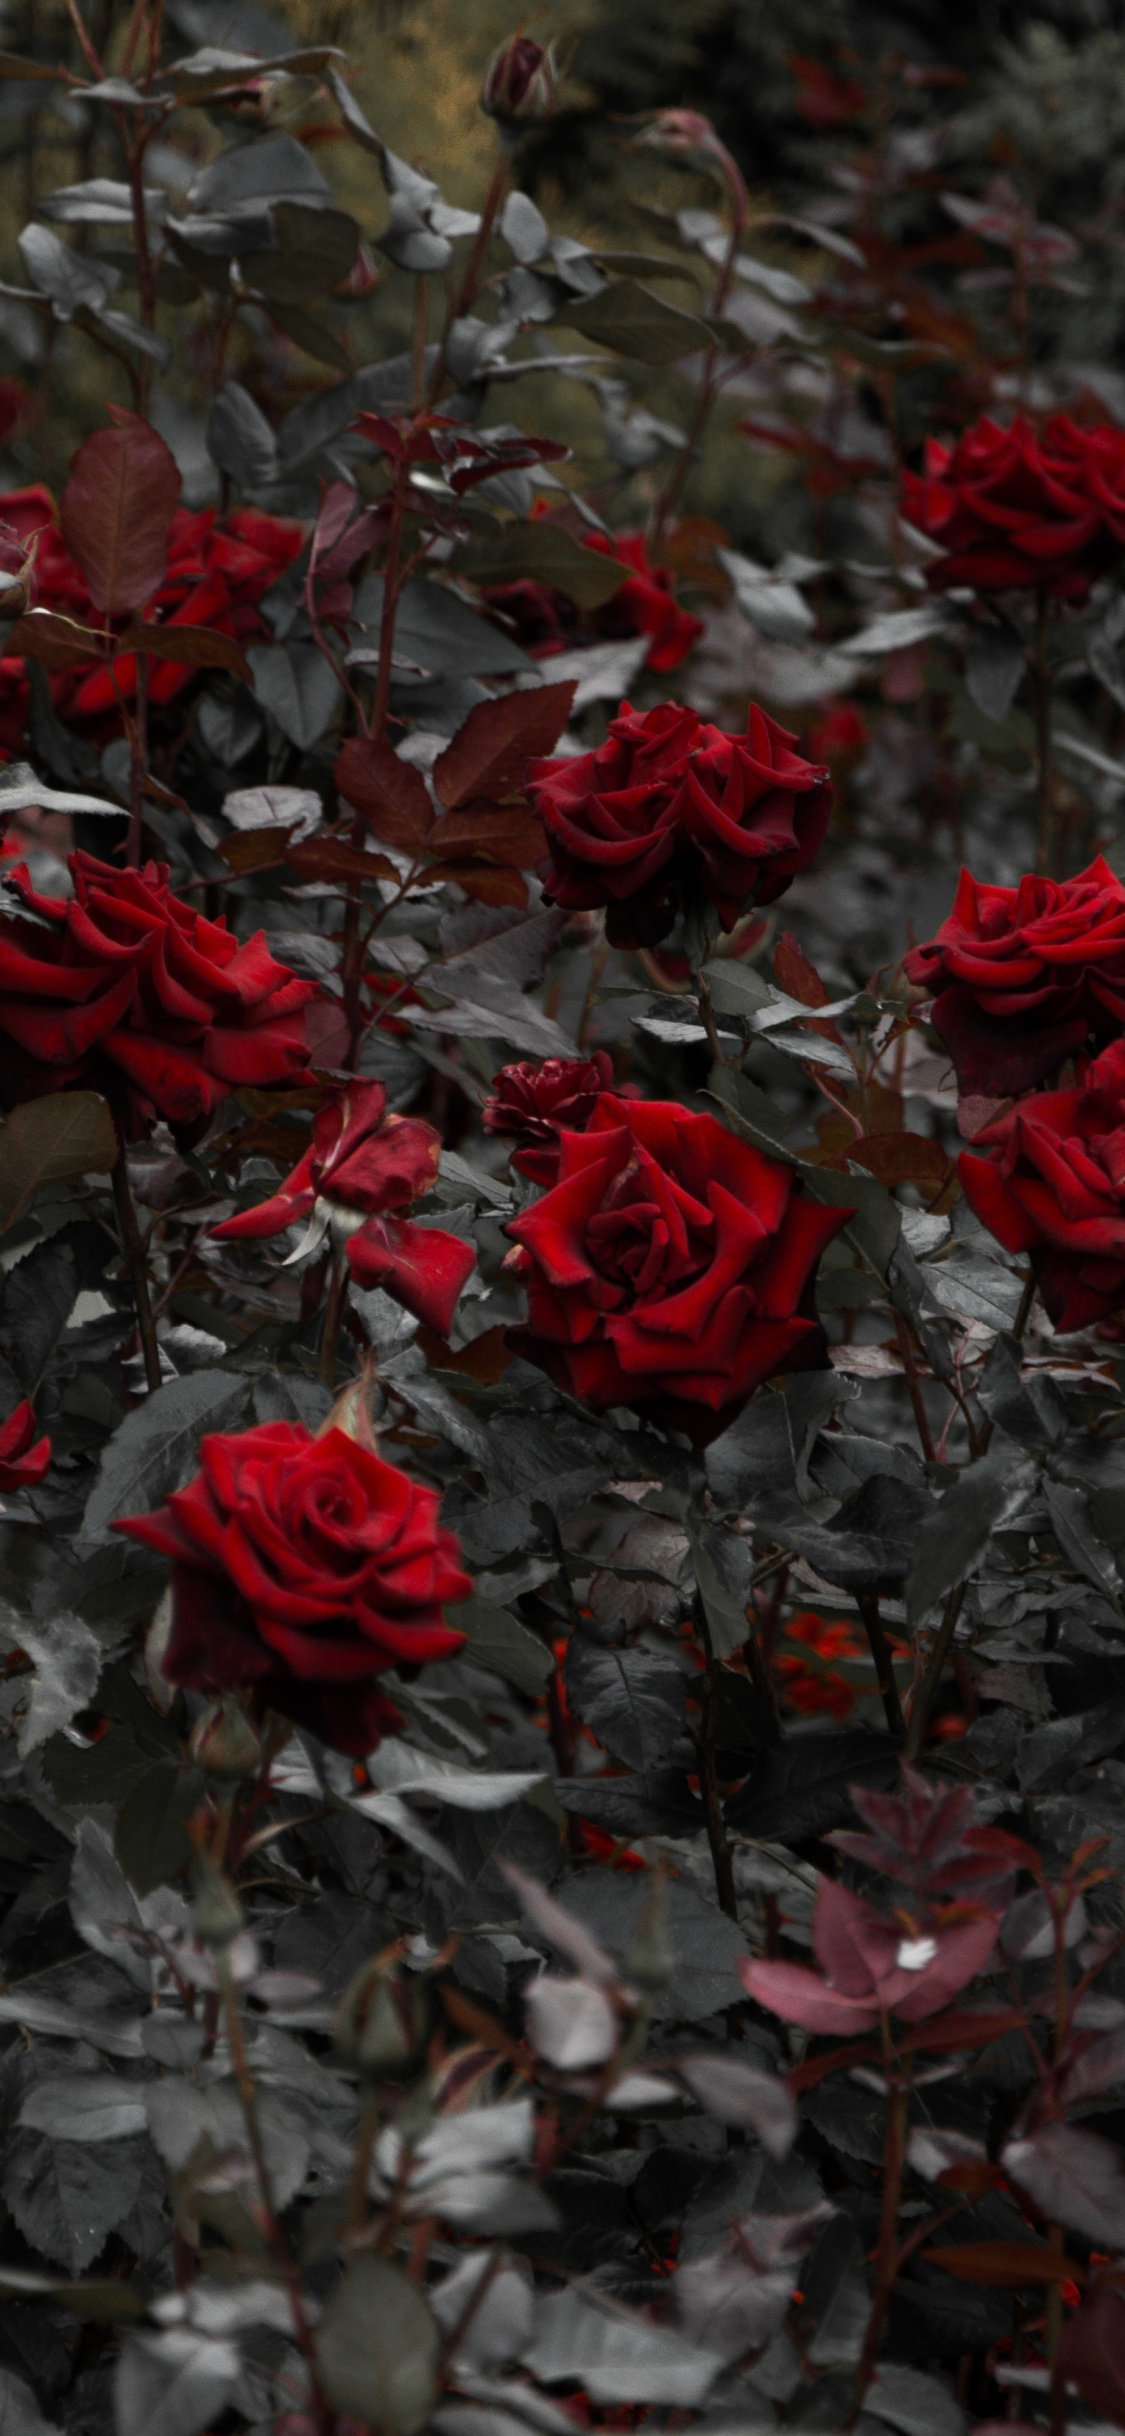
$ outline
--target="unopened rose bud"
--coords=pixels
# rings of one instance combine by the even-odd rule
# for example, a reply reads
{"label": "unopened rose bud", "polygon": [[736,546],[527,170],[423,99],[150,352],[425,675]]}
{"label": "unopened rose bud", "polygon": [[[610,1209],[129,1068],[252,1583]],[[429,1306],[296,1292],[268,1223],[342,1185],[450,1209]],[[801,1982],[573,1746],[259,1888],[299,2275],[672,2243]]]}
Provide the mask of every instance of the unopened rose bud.
{"label": "unopened rose bud", "polygon": [[552,44],[545,47],[526,35],[515,35],[499,46],[486,69],[480,97],[481,109],[500,122],[522,122],[545,118],[554,106],[557,92],[558,72]]}
{"label": "unopened rose bud", "polygon": [[241,1705],[233,1696],[225,1695],[212,1701],[198,1719],[191,1738],[191,1753],[196,1764],[207,1776],[227,1782],[237,1782],[256,1773],[261,1763],[262,1749],[259,1737]]}
{"label": "unopened rose bud", "polygon": [[230,1947],[245,1925],[245,1916],[235,1888],[207,1864],[201,1864],[197,1874],[192,1909],[192,1925],[195,1936],[202,1945],[221,1951]]}
{"label": "unopened rose bud", "polygon": [[407,2064],[422,2040],[424,2022],[420,1991],[397,1971],[389,1968],[380,1956],[362,1967],[342,1998],[333,2028],[337,2050],[373,2080],[396,2074]]}

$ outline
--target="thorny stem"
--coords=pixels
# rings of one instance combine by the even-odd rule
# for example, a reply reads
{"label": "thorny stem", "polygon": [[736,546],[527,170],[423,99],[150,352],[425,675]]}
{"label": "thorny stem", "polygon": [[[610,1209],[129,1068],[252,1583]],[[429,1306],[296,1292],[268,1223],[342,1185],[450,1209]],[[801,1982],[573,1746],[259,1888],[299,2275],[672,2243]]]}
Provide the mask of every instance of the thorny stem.
{"label": "thorny stem", "polygon": [[[394,634],[401,579],[402,539],[410,472],[405,458],[396,466],[389,518],[375,695],[368,733],[373,740],[380,740],[385,732],[391,686]],[[353,1070],[363,1027],[360,988],[363,958],[360,936],[360,881],[349,882],[343,941],[342,971],[344,1004],[349,1030],[345,1065]],[[364,844],[365,824],[363,813],[356,811],[350,842],[358,849]]]}
{"label": "thorny stem", "polygon": [[1055,877],[1054,796],[1051,763],[1052,698],[1047,649],[1049,603],[1047,593],[1040,591],[1037,601],[1035,642],[1028,658],[1035,736],[1037,785],[1037,872],[1048,877]]}
{"label": "thorny stem", "polygon": [[346,1254],[333,1251],[329,1287],[319,1361],[318,1374],[321,1381],[330,1388],[334,1387],[340,1334],[347,1298],[348,1270]]}
{"label": "thorny stem", "polygon": [[127,846],[127,863],[132,868],[137,868],[141,863],[143,844],[143,821],[147,757],[148,655],[140,650],[136,655],[136,682],[135,707],[129,722],[130,781],[130,810]]}
{"label": "thorny stem", "polygon": [[898,1339],[917,1429],[925,1459],[929,1462],[941,1461],[934,1444],[910,1332],[903,1315],[896,1306],[892,1306],[892,1316]]}
{"label": "thorny stem", "polygon": [[510,157],[501,151],[495,163],[481,213],[480,222],[459,291],[450,308],[442,345],[432,374],[427,401],[430,408],[435,405],[449,377],[445,361],[444,340],[456,322],[468,313],[478,294],[484,262],[495,222],[503,200],[511,168]]}
{"label": "thorny stem", "polygon": [[882,2209],[875,2265],[875,2283],[865,2340],[856,2378],[856,2402],[846,2426],[853,2427],[861,2412],[864,2396],[876,2370],[881,2338],[899,2266],[897,2231],[905,2160],[909,2091],[905,2082],[895,2082],[889,2093],[884,2143]]}
{"label": "thorny stem", "polygon": [[921,1684],[912,1702],[905,1746],[902,1754],[904,1762],[913,1763],[920,1753],[933,1701],[936,1697],[952,1644],[964,1597],[964,1584],[958,1584],[949,1595]]}
{"label": "thorny stem", "polygon": [[[719,386],[720,346],[713,340],[706,356],[695,411],[683,445],[656,510],[654,526],[654,548],[658,549],[678,505],[685,485],[695,461],[712,412]],[[737,186],[731,185],[732,215],[728,244],[711,299],[710,310],[713,317],[722,315],[733,276],[737,251],[746,228],[746,197],[739,178]]]}
{"label": "thorny stem", "polygon": [[732,1848],[729,1843],[719,1788],[715,1757],[719,1680],[719,1670],[715,1660],[703,1602],[697,1597],[694,1604],[694,1622],[706,1656],[700,1726],[693,1736],[697,1758],[700,1789],[719,1905],[732,1920],[737,1920]]}
{"label": "thorny stem", "polygon": [[133,1297],[148,1389],[153,1392],[161,1386],[161,1369],[144,1247],[129,1184],[125,1144],[121,1141],[112,1174],[112,1187],[122,1246]]}
{"label": "thorny stem", "polygon": [[259,2194],[263,2231],[276,2260],[286,2287],[296,2344],[309,2370],[313,2421],[318,2436],[333,2436],[335,2420],[319,2385],[314,2335],[305,2306],[299,2276],[274,2209],[257,2108],[257,2094],[247,2055],[242,2017],[227,1951],[216,1954],[215,1965],[231,2060]]}
{"label": "thorny stem", "polygon": [[858,1590],[856,1594],[859,1610],[874,1661],[877,1680],[889,1731],[896,1736],[904,1735],[906,1728],[894,1671],[893,1658],[880,1617],[878,1592],[871,1590]]}

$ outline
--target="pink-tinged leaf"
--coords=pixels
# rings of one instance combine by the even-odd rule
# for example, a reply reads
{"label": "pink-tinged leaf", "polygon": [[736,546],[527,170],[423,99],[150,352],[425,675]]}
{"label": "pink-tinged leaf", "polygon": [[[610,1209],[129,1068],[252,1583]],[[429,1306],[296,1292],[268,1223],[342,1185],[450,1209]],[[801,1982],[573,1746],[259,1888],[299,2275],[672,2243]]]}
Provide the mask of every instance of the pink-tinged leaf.
{"label": "pink-tinged leaf", "polygon": [[173,455],[157,432],[142,418],[119,409],[116,425],[94,432],[77,451],[61,501],[60,522],[63,539],[81,569],[94,605],[109,615],[139,609],[158,589],[166,573],[169,534],[180,496],[180,475]]}
{"label": "pink-tinged leaf", "polygon": [[415,857],[423,852],[435,823],[435,813],[422,774],[411,764],[403,760],[384,739],[352,738],[345,744],[337,758],[334,774],[339,794],[362,815],[371,831],[390,847]]}
{"label": "pink-tinged leaf", "polygon": [[434,786],[440,801],[449,811],[477,797],[496,798],[523,792],[529,761],[550,753],[565,729],[576,691],[574,682],[515,692],[477,704],[433,768]]}
{"label": "pink-tinged leaf", "polygon": [[108,656],[109,637],[60,612],[34,608],[26,612],[11,630],[5,642],[5,655],[34,659],[55,672],[63,672]]}
{"label": "pink-tinged leaf", "polygon": [[1061,2223],[1099,2246],[1120,2251],[1125,2245],[1125,2166],[1118,2151],[1096,2135],[1056,2120],[1040,2127],[1025,2138],[1009,2141],[1000,2158],[1005,2171],[1048,2221]]}
{"label": "pink-tinged leaf", "polygon": [[1072,2260],[1045,2244],[1000,2239],[979,2241],[929,2249],[923,2253],[927,2260],[960,2279],[986,2288],[1017,2289],[1038,2283],[1049,2284],[1071,2280],[1075,2272]]}
{"label": "pink-tinged leaf", "polygon": [[878,2004],[836,1992],[816,1973],[806,1967],[782,1962],[739,1960],[739,1974],[751,1998],[781,2018],[811,2032],[836,2035],[852,2034],[874,2027],[879,2018]]}
{"label": "pink-tinged leaf", "polygon": [[1082,2044],[1081,2050],[1063,2061],[1061,2100],[1068,2107],[1125,2083],[1125,2025]]}
{"label": "pink-tinged leaf", "polygon": [[813,1947],[819,1964],[834,1988],[849,1998],[870,1998],[875,1984],[892,1965],[900,1934],[896,1924],[885,1919],[842,1883],[822,1876],[818,1888],[813,1925]]}
{"label": "pink-tinged leaf", "polygon": [[997,1915],[986,1914],[977,1919],[936,1930],[932,1942],[937,1946],[933,1958],[914,1971],[903,1960],[932,1941],[902,1939],[897,1949],[895,1969],[881,1985],[887,2008],[905,2022],[919,2021],[940,2010],[990,1964],[1000,1924]]}

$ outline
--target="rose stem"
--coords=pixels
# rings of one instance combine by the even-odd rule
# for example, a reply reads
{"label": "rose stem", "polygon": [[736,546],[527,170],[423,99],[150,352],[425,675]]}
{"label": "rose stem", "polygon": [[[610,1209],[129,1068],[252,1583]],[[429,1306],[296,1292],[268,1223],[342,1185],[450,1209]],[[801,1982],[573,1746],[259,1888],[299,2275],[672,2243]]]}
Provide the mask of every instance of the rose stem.
{"label": "rose stem", "polygon": [[132,1291],[148,1389],[153,1392],[161,1387],[162,1380],[155,1321],[151,1301],[145,1252],[129,1184],[125,1144],[120,1140],[117,1160],[112,1171],[112,1186],[123,1251]]}
{"label": "rose stem", "polygon": [[709,987],[701,967],[694,972],[699,1011],[714,1061],[719,1065],[725,1064]]}
{"label": "rose stem", "polygon": [[141,863],[143,843],[143,813],[147,759],[147,713],[148,655],[140,650],[135,656],[136,666],[135,710],[129,724],[130,782],[130,820],[126,856],[128,866],[135,868]]}
{"label": "rose stem", "polygon": [[1051,765],[1051,724],[1052,704],[1047,649],[1049,603],[1045,590],[1037,595],[1035,643],[1028,660],[1034,721],[1037,777],[1037,869],[1043,876],[1054,877],[1055,846],[1053,789]]}
{"label": "rose stem", "polygon": [[732,1920],[737,1920],[732,1854],[721,1803],[715,1757],[719,1671],[715,1661],[703,1601],[697,1594],[694,1604],[694,1623],[706,1657],[700,1727],[692,1736],[696,1750],[700,1788],[719,1905]]}
{"label": "rose stem", "polygon": [[889,1730],[893,1734],[901,1736],[905,1733],[905,1722],[894,1674],[892,1654],[880,1618],[878,1592],[868,1589],[856,1592],[858,1607],[875,1664],[877,1679]]}
{"label": "rose stem", "polygon": [[334,1387],[340,1334],[346,1302],[348,1274],[346,1256],[334,1251],[333,1256],[319,1363],[319,1379],[330,1388]]}
{"label": "rose stem", "polygon": [[856,2402],[845,2426],[852,2429],[861,2412],[864,2395],[876,2371],[880,2341],[900,2263],[897,2242],[898,2218],[905,2161],[909,2091],[902,2081],[893,2082],[889,2093],[883,2157],[883,2191],[879,2239],[876,2252],[874,2292],[862,2355],[856,2373]]}

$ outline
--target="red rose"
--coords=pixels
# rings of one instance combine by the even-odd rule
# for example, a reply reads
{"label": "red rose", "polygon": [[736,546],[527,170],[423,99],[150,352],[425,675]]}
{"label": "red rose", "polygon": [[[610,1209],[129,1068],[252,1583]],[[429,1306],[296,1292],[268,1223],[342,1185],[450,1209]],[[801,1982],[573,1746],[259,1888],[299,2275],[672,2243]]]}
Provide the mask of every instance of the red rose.
{"label": "red rose", "polygon": [[574,1396],[596,1407],[633,1406],[706,1437],[724,1425],[761,1382],[779,1371],[815,1366],[824,1358],[824,1339],[810,1303],[817,1258],[850,1213],[805,1200],[791,1170],[745,1144],[709,1114],[695,1115],[673,1102],[632,1102],[607,1092],[599,1098],[584,1133],[562,1131],[557,1185],[506,1229],[519,1246],[510,1263],[528,1290],[528,1323],[516,1342]]}
{"label": "red rose", "polygon": [[544,658],[584,642],[648,635],[652,638],[644,665],[663,674],[682,664],[705,629],[701,620],[678,606],[671,570],[650,565],[644,534],[621,532],[606,536],[594,531],[583,534],[583,545],[630,567],[633,572],[610,600],[582,617],[567,595],[548,585],[528,579],[485,590],[484,599],[500,613],[534,657]]}
{"label": "red rose", "polygon": [[1100,1054],[1080,1087],[1032,1095],[984,1130],[958,1161],[962,1187],[973,1211],[1008,1251],[1028,1253],[1046,1309],[1056,1328],[1068,1332],[1109,1316],[1125,1304],[1125,1041],[1118,1040]]}
{"label": "red rose", "polygon": [[630,567],[634,572],[596,615],[598,635],[610,639],[646,634],[653,638],[644,664],[658,673],[667,673],[681,664],[704,632],[703,621],[678,607],[671,571],[667,567],[650,565],[646,540],[642,533],[619,532],[607,537],[593,530],[583,535],[584,545]]}
{"label": "red rose", "polygon": [[926,444],[924,475],[904,475],[903,505],[906,518],[946,553],[928,572],[935,588],[968,585],[987,593],[1027,587],[1081,603],[1094,579],[1119,556],[1118,535],[1106,510],[1107,491],[1115,498],[1117,523],[1122,525],[1122,436],[1106,426],[1091,431],[1058,414],[1040,432],[1022,416],[1007,430],[985,416],[950,448],[930,439]]}
{"label": "red rose", "polygon": [[35,1416],[30,1400],[24,1399],[0,1427],[0,1492],[13,1492],[36,1485],[43,1479],[51,1460],[51,1440],[45,1436],[35,1443]]}
{"label": "red rose", "polygon": [[607,937],[617,947],[652,944],[666,936],[686,896],[700,893],[716,907],[725,928],[731,928],[748,902],[769,903],[814,859],[826,832],[833,797],[827,771],[800,758],[793,737],[752,704],[745,739],[705,723],[688,707],[668,704],[640,715],[625,703],[598,750],[573,758],[531,762],[527,790],[543,820],[550,856],[548,898],[571,910],[607,906]]}
{"label": "red rose", "polygon": [[553,1185],[558,1174],[560,1128],[582,1132],[601,1093],[613,1088],[612,1060],[605,1051],[596,1051],[590,1059],[548,1059],[539,1068],[527,1062],[503,1068],[495,1079],[495,1097],[483,1108],[483,1130],[493,1136],[517,1136],[520,1146],[510,1154],[510,1166],[527,1179],[541,1185]]}
{"label": "red rose", "polygon": [[[166,577],[148,609],[150,621],[212,628],[244,642],[267,633],[258,604],[300,551],[305,535],[301,524],[252,509],[233,511],[220,526],[214,510],[195,513],[180,507],[172,520]],[[0,496],[0,518],[26,547],[34,537],[35,553],[29,588],[32,604],[99,626],[104,621],[93,609],[83,575],[61,539],[53,495],[41,484]],[[119,698],[130,699],[136,687],[136,658],[122,654],[110,669],[94,663],[51,678],[52,699],[64,718],[90,718],[118,710]],[[27,693],[22,659],[0,660],[0,743],[18,751],[26,719]],[[164,660],[149,666],[149,698],[157,705],[171,701],[197,674],[192,668]]]}
{"label": "red rose", "polygon": [[194,1126],[207,1117],[234,1085],[268,1086],[300,1076],[309,1064],[302,1012],[316,988],[273,960],[262,932],[240,943],[221,921],[210,921],[172,894],[163,864],[120,872],[81,851],[68,858],[75,891],[71,899],[40,897],[22,865],[5,876],[27,908],[27,915],[0,914],[0,1037],[6,1042],[0,1093],[8,1105],[86,1080],[126,1112],[132,1135],[161,1115],[177,1126]]}
{"label": "red rose", "polygon": [[443,1605],[469,1596],[473,1583],[460,1567],[458,1542],[438,1525],[439,1492],[417,1484],[336,1427],[316,1438],[301,1424],[270,1423],[236,1435],[206,1436],[200,1447],[201,1470],[190,1486],[151,1514],[126,1519],[114,1527],[172,1559],[173,1623],[162,1667],[169,1680],[209,1694],[247,1689],[260,1713],[272,1706],[345,1752],[363,1755],[401,1718],[375,1687],[375,1678],[397,1663],[416,1665],[456,1654],[465,1638],[444,1623]]}
{"label": "red rose", "polygon": [[458,1296],[474,1264],[474,1247],[446,1231],[382,1216],[385,1212],[404,1208],[427,1192],[437,1178],[441,1146],[439,1133],[423,1121],[386,1114],[386,1092],[379,1082],[356,1083],[321,1107],[314,1122],[312,1144],[271,1198],[226,1220],[211,1230],[217,1239],[262,1240],[309,1216],[322,1237],[328,1232],[347,1245],[349,1261],[361,1285],[378,1284],[444,1337],[448,1334]]}
{"label": "red rose", "polygon": [[963,870],[951,914],[931,941],[909,951],[902,966],[909,981],[935,996],[930,1019],[951,1056],[962,1094],[997,1097],[1024,1092],[1052,1076],[1092,1035],[1101,1041],[1125,1029],[1125,885],[1100,856],[1080,876],[1060,881],[1028,875],[1014,888],[988,885]]}

